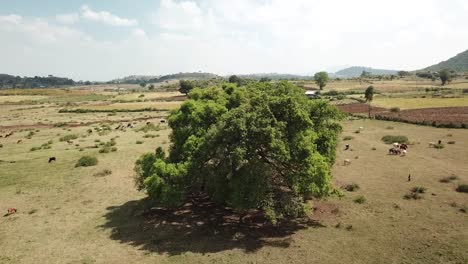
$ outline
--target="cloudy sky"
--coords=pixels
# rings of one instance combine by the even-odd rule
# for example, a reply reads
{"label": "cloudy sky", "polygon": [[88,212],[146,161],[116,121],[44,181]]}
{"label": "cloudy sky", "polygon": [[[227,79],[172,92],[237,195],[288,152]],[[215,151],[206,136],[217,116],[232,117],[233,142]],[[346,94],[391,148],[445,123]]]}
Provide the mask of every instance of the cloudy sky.
{"label": "cloudy sky", "polygon": [[203,71],[221,74],[279,72],[284,73],[311,74],[320,70],[334,71],[345,66],[359,65],[379,68],[413,70],[439,62],[468,49],[468,0],[237,0],[87,0],[0,0],[0,73],[27,76],[51,74],[85,80],[108,80],[128,75],[141,74],[155,75],[191,71]]}

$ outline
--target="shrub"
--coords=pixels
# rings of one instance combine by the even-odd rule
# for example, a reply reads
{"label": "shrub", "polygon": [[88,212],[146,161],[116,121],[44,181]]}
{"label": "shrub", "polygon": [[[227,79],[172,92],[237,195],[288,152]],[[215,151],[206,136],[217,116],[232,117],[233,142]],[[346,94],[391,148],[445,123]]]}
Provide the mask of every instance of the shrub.
{"label": "shrub", "polygon": [[421,193],[421,194],[426,192],[427,188],[423,187],[421,187],[417,186],[419,187],[414,187],[410,190],[414,193]]}
{"label": "shrub", "polygon": [[41,147],[33,147],[29,150],[32,151],[36,151],[41,149]]}
{"label": "shrub", "polygon": [[414,199],[414,200],[418,200],[423,198],[422,195],[418,194],[420,193],[415,192],[411,192],[409,193],[404,195],[403,198],[407,200]]}
{"label": "shrub", "polygon": [[136,144],[143,144],[143,141],[136,141]]}
{"label": "shrub", "polygon": [[453,141],[448,141],[447,144],[455,144],[457,142]]}
{"label": "shrub", "polygon": [[362,204],[366,202],[366,198],[363,196],[359,196],[353,200],[355,201],[353,202],[360,204]]}
{"label": "shrub", "polygon": [[385,142],[387,144],[391,144],[395,142],[408,144],[409,142],[408,138],[406,136],[396,135],[398,136],[387,135],[383,137],[382,138],[381,140]]}
{"label": "shrub", "polygon": [[161,130],[161,129],[159,125],[160,124],[156,125],[152,124],[154,123],[150,123],[136,130],[137,132],[141,132],[142,131],[146,133],[150,131],[157,131]]}
{"label": "shrub", "polygon": [[354,139],[354,137],[352,136],[346,136],[342,139],[345,141],[346,141]]}
{"label": "shrub", "polygon": [[0,144],[0,148],[3,148],[3,144]]}
{"label": "shrub", "polygon": [[458,179],[458,177],[454,175],[447,177],[445,177],[439,180],[439,182],[444,183],[448,183],[454,180]]}
{"label": "shrub", "polygon": [[468,184],[459,184],[457,188],[456,189],[457,193],[458,192],[468,193]]}
{"label": "shrub", "polygon": [[59,141],[63,142],[64,141],[73,140],[78,138],[78,136],[74,134],[68,134],[70,135],[66,135],[60,138],[59,137]]}
{"label": "shrub", "polygon": [[395,112],[393,113],[397,112],[400,112],[400,108],[398,107],[392,107],[391,109],[390,107],[390,112]]}
{"label": "shrub", "polygon": [[386,129],[391,130],[395,129],[394,128],[393,126],[387,126]]}
{"label": "shrub", "polygon": [[359,134],[360,132],[360,130],[357,130],[353,133]]}
{"label": "shrub", "polygon": [[444,144],[437,144],[433,146],[435,147],[433,148],[439,149],[443,149],[444,148]]}
{"label": "shrub", "polygon": [[93,166],[97,165],[98,161],[96,157],[88,156],[84,156],[80,158],[76,164],[75,167],[86,167]]}
{"label": "shrub", "polygon": [[146,134],[142,137],[145,138],[152,138],[159,137],[159,135],[157,134]]}
{"label": "shrub", "polygon": [[101,171],[94,174],[92,175],[98,177],[102,177],[112,174],[112,171],[108,169],[105,169]]}
{"label": "shrub", "polygon": [[376,148],[374,147],[372,147],[372,150],[376,150]]}
{"label": "shrub", "polygon": [[115,147],[111,147],[110,150],[112,152],[116,152],[117,150],[117,148]]}
{"label": "shrub", "polygon": [[352,192],[356,191],[360,189],[359,185],[355,183],[350,183],[352,184],[348,184],[344,186],[343,185],[343,189],[345,189],[347,191]]}

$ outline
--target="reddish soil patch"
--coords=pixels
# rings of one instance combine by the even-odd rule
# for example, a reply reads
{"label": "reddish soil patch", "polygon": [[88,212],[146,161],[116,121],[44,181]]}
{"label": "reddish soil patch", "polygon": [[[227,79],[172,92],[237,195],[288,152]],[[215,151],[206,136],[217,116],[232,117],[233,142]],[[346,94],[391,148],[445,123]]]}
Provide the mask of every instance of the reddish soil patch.
{"label": "reddish soil patch", "polygon": [[446,107],[442,108],[435,108],[415,109],[403,110],[399,112],[380,112],[376,114],[377,118],[381,119],[382,118],[394,119],[396,121],[400,120],[409,122],[414,123],[418,123],[430,125],[447,125],[451,124],[455,125],[468,124],[468,107]]}
{"label": "reddish soil patch", "polygon": [[[363,103],[354,103],[350,104],[336,105],[338,108],[344,112],[353,114],[362,113],[367,113],[368,111],[368,105]],[[387,110],[384,108],[371,106],[371,115],[372,113],[383,112]]]}

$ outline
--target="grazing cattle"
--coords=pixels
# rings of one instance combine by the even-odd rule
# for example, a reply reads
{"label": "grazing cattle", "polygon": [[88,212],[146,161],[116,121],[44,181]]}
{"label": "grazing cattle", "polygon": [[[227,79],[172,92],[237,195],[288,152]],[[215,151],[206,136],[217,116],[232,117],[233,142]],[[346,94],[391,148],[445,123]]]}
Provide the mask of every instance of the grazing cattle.
{"label": "grazing cattle", "polygon": [[406,144],[400,144],[399,148],[402,150],[407,150],[408,149],[408,145]]}
{"label": "grazing cattle", "polygon": [[56,157],[50,157],[48,163],[51,163],[52,161],[56,161]]}
{"label": "grazing cattle", "polygon": [[352,164],[351,163],[350,159],[345,159],[344,162],[344,166],[348,165]]}
{"label": "grazing cattle", "polygon": [[23,143],[22,142],[21,138],[20,140],[17,141],[17,144]]}
{"label": "grazing cattle", "polygon": [[363,127],[359,127],[359,130],[363,130],[365,128]]}
{"label": "grazing cattle", "polygon": [[389,154],[393,155],[397,155],[401,154],[401,150],[397,148],[393,148],[389,149]]}
{"label": "grazing cattle", "polygon": [[166,123],[166,120],[162,119],[161,118],[160,123]]}
{"label": "grazing cattle", "polygon": [[442,141],[440,140],[438,140],[438,144],[441,145],[442,143]]}
{"label": "grazing cattle", "polygon": [[402,156],[406,156],[407,152],[406,148],[405,150],[404,148],[402,151],[401,149],[401,154]]}
{"label": "grazing cattle", "polygon": [[345,145],[345,150],[349,150],[350,145],[348,144]]}
{"label": "grazing cattle", "polygon": [[0,138],[3,138],[3,135],[0,135]]}
{"label": "grazing cattle", "polygon": [[411,174],[409,174],[408,177],[408,182],[411,181]]}
{"label": "grazing cattle", "polygon": [[147,125],[151,124],[151,122],[146,122],[146,126]]}
{"label": "grazing cattle", "polygon": [[128,122],[127,127],[131,127],[132,126],[130,122],[129,124]]}
{"label": "grazing cattle", "polygon": [[9,215],[17,213],[17,209],[15,208],[8,208],[7,210],[7,214],[3,215],[5,216],[9,216]]}
{"label": "grazing cattle", "polygon": [[119,125],[114,129],[117,130],[121,128],[121,125]]}

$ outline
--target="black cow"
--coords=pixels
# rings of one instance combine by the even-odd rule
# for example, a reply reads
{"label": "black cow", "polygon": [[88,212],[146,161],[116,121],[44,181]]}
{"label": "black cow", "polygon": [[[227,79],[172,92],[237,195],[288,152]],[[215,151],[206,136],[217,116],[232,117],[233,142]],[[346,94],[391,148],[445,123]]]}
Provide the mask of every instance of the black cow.
{"label": "black cow", "polygon": [[56,161],[56,157],[50,157],[48,163],[51,163],[52,161]]}

